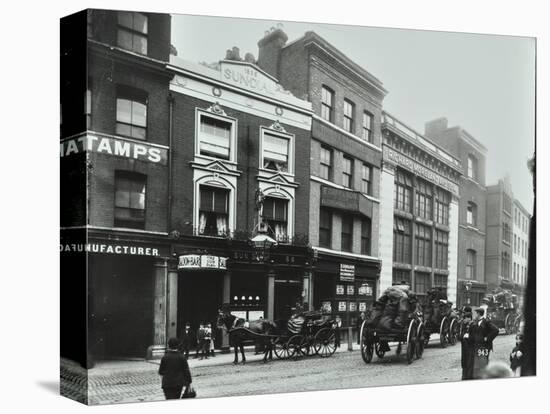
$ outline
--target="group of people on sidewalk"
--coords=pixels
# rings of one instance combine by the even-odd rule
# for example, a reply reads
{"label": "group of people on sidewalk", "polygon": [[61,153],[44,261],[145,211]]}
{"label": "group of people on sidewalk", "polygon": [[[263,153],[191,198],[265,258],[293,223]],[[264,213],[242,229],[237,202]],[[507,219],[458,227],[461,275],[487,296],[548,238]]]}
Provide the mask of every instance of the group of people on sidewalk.
{"label": "group of people on sidewalk", "polygon": [[195,358],[206,359],[210,356],[215,356],[214,351],[214,345],[215,335],[212,329],[212,324],[210,323],[205,324],[201,322],[195,334],[192,330],[190,324],[191,323],[186,323],[185,328],[181,335],[180,351],[184,354],[185,358],[189,358],[190,349],[195,346],[196,351]]}

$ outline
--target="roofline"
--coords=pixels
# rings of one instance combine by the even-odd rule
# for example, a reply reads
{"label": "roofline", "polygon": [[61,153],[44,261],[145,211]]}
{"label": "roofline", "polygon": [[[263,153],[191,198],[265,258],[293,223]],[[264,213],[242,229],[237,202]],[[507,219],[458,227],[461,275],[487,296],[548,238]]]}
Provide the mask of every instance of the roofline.
{"label": "roofline", "polygon": [[526,209],[518,199],[514,198],[513,203],[521,209],[526,216],[531,217],[531,213]]}

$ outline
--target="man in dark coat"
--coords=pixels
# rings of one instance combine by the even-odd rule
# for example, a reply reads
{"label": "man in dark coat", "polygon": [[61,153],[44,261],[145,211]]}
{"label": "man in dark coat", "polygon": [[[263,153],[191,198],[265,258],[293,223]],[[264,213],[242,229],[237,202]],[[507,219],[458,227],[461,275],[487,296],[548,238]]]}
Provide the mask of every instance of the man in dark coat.
{"label": "man in dark coat", "polygon": [[205,339],[206,333],[205,328],[203,323],[201,322],[199,326],[199,328],[197,332],[197,356],[200,352],[200,359],[202,360],[205,356],[204,352],[205,344]]}
{"label": "man in dark coat", "polygon": [[190,324],[191,323],[187,322],[183,331],[181,335],[181,351],[184,355],[187,360],[188,360],[190,347],[195,343],[195,340],[193,332],[191,330]]}
{"label": "man in dark coat", "polygon": [[177,338],[170,338],[168,342],[168,348],[164,356],[162,357],[158,373],[162,376],[162,383],[161,385],[166,399],[179,399],[182,393],[183,387],[190,385],[192,381],[189,367],[187,361],[178,349],[179,342]]}
{"label": "man in dark coat", "polygon": [[470,340],[470,328],[472,321],[472,311],[471,307],[467,306],[463,308],[463,314],[460,327],[461,353],[462,380],[466,380],[473,379],[474,352],[473,345]]}
{"label": "man in dark coat", "polygon": [[499,331],[497,327],[485,317],[485,311],[482,307],[475,310],[475,318],[473,322],[470,326],[470,331],[469,335],[471,343],[473,344],[474,354],[473,378],[476,379],[481,378],[483,371],[489,362],[489,354],[493,349],[493,341],[497,336]]}

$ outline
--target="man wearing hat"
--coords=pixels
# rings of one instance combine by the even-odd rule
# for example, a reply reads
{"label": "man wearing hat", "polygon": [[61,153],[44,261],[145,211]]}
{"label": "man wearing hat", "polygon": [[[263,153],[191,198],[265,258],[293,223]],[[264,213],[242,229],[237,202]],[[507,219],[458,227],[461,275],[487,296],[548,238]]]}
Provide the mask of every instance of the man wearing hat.
{"label": "man wearing hat", "polygon": [[485,309],[480,307],[474,310],[474,321],[470,324],[469,336],[471,343],[473,346],[474,356],[473,377],[474,379],[481,378],[481,374],[484,368],[488,365],[489,359],[489,354],[493,349],[493,341],[498,334],[499,331],[497,327],[485,317]]}
{"label": "man wearing hat", "polygon": [[464,380],[473,379],[474,351],[470,338],[470,327],[472,323],[472,308],[466,305],[463,309],[463,313],[460,328],[461,350],[461,356],[462,378]]}

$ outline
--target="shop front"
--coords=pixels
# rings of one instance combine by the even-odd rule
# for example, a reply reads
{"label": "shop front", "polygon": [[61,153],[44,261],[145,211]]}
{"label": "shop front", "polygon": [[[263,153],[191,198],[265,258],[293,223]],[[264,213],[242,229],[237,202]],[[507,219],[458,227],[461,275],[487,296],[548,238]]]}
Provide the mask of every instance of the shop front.
{"label": "shop front", "polygon": [[487,294],[487,284],[485,283],[474,280],[464,279],[466,280],[458,280],[457,308],[460,309],[465,306],[469,306],[473,308],[481,305],[483,297]]}

